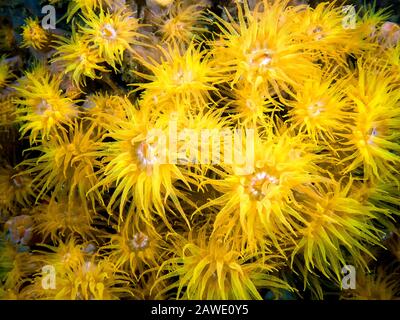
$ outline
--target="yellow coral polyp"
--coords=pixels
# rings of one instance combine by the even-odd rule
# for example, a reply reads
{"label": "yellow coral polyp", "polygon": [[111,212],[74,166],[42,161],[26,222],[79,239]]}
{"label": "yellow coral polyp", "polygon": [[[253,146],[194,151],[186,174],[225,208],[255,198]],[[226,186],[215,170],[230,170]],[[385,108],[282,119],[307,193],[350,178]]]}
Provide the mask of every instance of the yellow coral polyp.
{"label": "yellow coral polyp", "polygon": [[0,299],[8,298],[12,299],[12,296],[19,297],[18,292],[25,279],[35,271],[36,264],[30,259],[31,255],[27,252],[19,252],[15,246],[9,242],[4,240],[4,233],[2,233],[0,241],[0,268],[2,272],[0,279],[2,283],[0,294]]}
{"label": "yellow coral polyp", "polygon": [[131,289],[128,285],[130,280],[121,272],[116,272],[115,267],[112,263],[106,259],[97,262],[93,258],[90,260],[86,260],[76,268],[65,274],[65,277],[61,279],[60,287],[64,289],[59,291],[54,298],[58,299],[87,300],[118,300],[121,296],[132,297]]}
{"label": "yellow coral polyp", "polygon": [[[112,141],[103,143],[101,152],[104,156],[102,163],[104,167],[100,171],[101,177],[94,189],[107,190],[111,188],[115,188],[107,204],[108,211],[112,213],[117,204],[122,219],[129,203],[128,215],[138,214],[148,223],[152,223],[156,216],[160,216],[167,226],[171,227],[166,214],[167,200],[169,197],[184,218],[184,213],[179,203],[179,198],[185,197],[183,192],[179,191],[174,184],[178,179],[187,185],[189,178],[184,176],[179,168],[173,161],[169,162],[165,155],[169,154],[168,146],[157,139],[157,134],[168,136],[168,130],[162,121],[155,122],[145,109],[136,110],[127,99],[125,106],[126,119],[117,119],[113,126],[109,127],[109,132],[106,136],[112,139]],[[172,157],[176,156],[176,151],[172,151]]]}
{"label": "yellow coral polyp", "polygon": [[376,5],[370,5],[365,8],[363,13],[361,13],[356,21],[357,29],[360,35],[362,40],[367,41],[371,43],[377,39],[379,29],[385,21],[389,19],[390,13],[387,8],[380,9],[376,8]]}
{"label": "yellow coral polyp", "polygon": [[0,99],[0,126],[6,129],[14,124],[15,120],[15,116],[16,106],[13,102],[12,97],[7,97],[3,100]]}
{"label": "yellow coral polyp", "polygon": [[22,27],[23,31],[22,35],[23,39],[22,47],[31,47],[37,50],[41,50],[46,48],[49,44],[50,40],[50,36],[48,32],[41,26],[38,19],[29,18],[25,21],[25,25]]}
{"label": "yellow coral polyp", "polygon": [[362,267],[366,268],[366,262],[363,258],[363,253],[373,257],[368,245],[379,245],[381,233],[374,227],[373,223],[378,217],[379,209],[369,203],[365,204],[356,199],[352,198],[350,192],[353,182],[351,179],[345,186],[343,182],[326,184],[322,194],[315,193],[308,199],[304,199],[302,204],[303,208],[304,216],[306,220],[304,227],[300,229],[298,233],[300,237],[292,253],[292,262],[295,254],[300,254],[304,257],[305,267],[312,273],[318,270],[328,277],[336,278],[339,282],[342,276],[341,269],[346,263],[346,256],[338,249],[345,246],[354,259],[354,263]]}
{"label": "yellow coral polyp", "polygon": [[293,26],[299,32],[298,36],[304,45],[316,50],[322,50],[326,56],[334,59],[339,63],[343,63],[346,58],[346,54],[351,54],[360,53],[363,46],[371,45],[367,42],[359,40],[360,32],[358,29],[355,7],[351,6],[347,7],[338,6],[336,1],[319,3],[315,8],[311,8],[311,6],[307,6],[299,10],[299,14],[294,17]]}
{"label": "yellow coral polyp", "polygon": [[139,25],[138,21],[129,10],[126,8],[111,13],[100,10],[99,14],[95,14],[93,11],[89,11],[83,18],[85,25],[80,27],[82,33],[87,36],[96,48],[100,57],[109,64],[115,68],[115,64],[121,64],[125,50],[131,50],[131,46],[138,43],[138,38],[143,36],[138,31]]}
{"label": "yellow coral polyp", "polygon": [[188,239],[178,238],[174,244],[174,255],[162,264],[160,271],[167,274],[159,276],[157,282],[176,277],[175,283],[157,294],[162,294],[174,288],[178,289],[176,295],[177,299],[212,300],[241,299],[262,299],[256,288],[260,286],[265,286],[271,289],[291,289],[286,283],[275,276],[271,273],[279,268],[279,258],[267,254],[263,257],[258,257],[248,253],[236,251],[231,241],[225,243],[220,239],[213,237],[208,238],[203,229],[198,232],[189,235]]}
{"label": "yellow coral polyp", "polygon": [[65,239],[70,236],[80,236],[85,239],[91,237],[96,230],[91,226],[92,220],[91,212],[86,209],[88,205],[84,203],[78,198],[56,197],[54,196],[49,199],[47,204],[40,204],[33,209],[35,224],[35,231],[42,236],[44,241],[50,239],[55,242]]}
{"label": "yellow coral polyp", "polygon": [[216,91],[216,84],[222,81],[219,71],[216,69],[210,56],[202,51],[198,45],[191,43],[188,48],[183,50],[174,45],[168,45],[166,49],[159,47],[162,57],[160,62],[153,61],[147,62],[144,58],[140,58],[140,62],[149,70],[151,74],[137,73],[150,82],[138,84],[139,89],[146,89],[142,95],[144,101],[148,101],[155,102],[155,104],[160,105],[172,102],[178,105],[192,105],[192,108],[203,108],[208,101],[212,101],[211,97],[211,93]]}
{"label": "yellow coral polyp", "polygon": [[32,198],[35,194],[33,190],[32,180],[30,176],[25,174],[21,175],[18,175],[20,172],[14,169],[10,165],[0,166],[0,209],[5,212],[10,212],[14,213],[18,206],[25,206],[31,203]]}
{"label": "yellow coral polyp", "polygon": [[344,292],[341,297],[342,299],[355,300],[397,300],[400,292],[399,280],[399,276],[398,269],[392,273],[388,273],[391,272],[382,267],[372,272],[364,273],[357,274],[356,286],[355,290],[351,290]]}
{"label": "yellow coral polyp", "polygon": [[86,116],[91,122],[94,127],[100,132],[105,132],[113,123],[113,118],[123,119],[125,116],[125,110],[123,106],[127,103],[126,101],[127,97],[122,96],[99,93],[88,97],[84,104]]}
{"label": "yellow coral polyp", "polygon": [[290,122],[293,129],[297,129],[300,132],[306,132],[312,139],[322,141],[328,140],[332,143],[339,138],[334,134],[342,127],[342,131],[346,130],[345,125],[349,123],[349,118],[351,114],[348,108],[349,102],[345,94],[345,87],[346,81],[335,81],[334,73],[338,70],[334,70],[325,75],[316,76],[305,81],[296,91],[293,101],[286,102],[289,108],[287,117]]}
{"label": "yellow coral polyp", "polygon": [[101,72],[107,72],[106,67],[102,65],[105,61],[101,56],[96,48],[95,48],[90,44],[90,40],[86,36],[73,31],[71,37],[72,38],[59,37],[59,40],[53,42],[57,44],[55,56],[53,62],[59,63],[64,69],[63,74],[71,74],[73,80],[76,86],[86,86],[86,77],[93,79],[98,79],[102,77]]}
{"label": "yellow coral polyp", "polygon": [[313,62],[311,52],[308,47],[303,45],[298,41],[294,41],[297,37],[296,33],[291,29],[290,18],[293,14],[293,8],[287,6],[287,1],[277,1],[271,4],[264,0],[264,11],[259,8],[252,12],[246,5],[243,10],[238,4],[238,22],[230,20],[226,21],[216,16],[221,33],[212,44],[212,52],[220,69],[225,71],[226,78],[232,86],[240,82],[246,82],[263,91],[261,91],[271,102],[276,102],[275,94],[279,96],[284,92],[291,93],[291,85],[303,82],[307,75],[314,73],[317,69]]}
{"label": "yellow coral polyp", "polygon": [[397,137],[393,132],[398,126],[400,119],[400,114],[398,106],[400,99],[400,95],[396,81],[396,76],[385,68],[378,67],[373,69],[368,61],[359,61],[357,70],[358,74],[351,86],[353,90],[349,92],[349,96],[354,106],[354,113],[350,118],[352,122],[350,128],[350,132],[341,134],[344,138],[342,150],[346,152],[346,156],[340,161],[347,164],[345,172],[351,172],[361,167],[364,174],[367,179],[373,179],[397,181],[400,145],[398,144]]}
{"label": "yellow coral polyp", "polygon": [[110,241],[102,248],[106,250],[113,250],[109,257],[116,265],[135,277],[141,276],[147,269],[151,268],[158,267],[162,260],[163,253],[162,252],[162,239],[160,235],[140,221],[136,217],[132,217],[132,219],[128,219],[121,225],[117,234],[110,236]]}
{"label": "yellow coral polyp", "polygon": [[30,72],[26,73],[25,77],[21,79],[15,87],[17,94],[15,101],[18,104],[16,121],[22,123],[20,130],[23,137],[29,133],[29,140],[31,145],[41,139],[47,139],[54,130],[65,124],[70,124],[73,118],[77,116],[78,112],[73,100],[64,96],[60,87],[61,77],[52,74],[42,66],[38,66]]}
{"label": "yellow coral polyp", "polygon": [[93,12],[93,10],[100,8],[104,5],[111,3],[109,0],[73,0],[69,2],[69,3],[67,15],[67,21],[68,23],[79,10],[83,13]]}
{"label": "yellow coral polyp", "polygon": [[54,267],[56,274],[56,286],[45,289],[42,284],[42,272],[38,271],[32,282],[21,290],[21,295],[27,297],[34,297],[38,299],[73,300],[117,300],[122,296],[131,297],[133,296],[131,288],[129,286],[129,280],[124,273],[115,268],[114,264],[107,259],[100,259],[96,254],[83,254],[84,246],[69,241],[65,243],[60,243],[58,247],[51,248],[52,252],[38,258],[42,265],[50,265]]}
{"label": "yellow coral polyp", "polygon": [[53,189],[56,195],[63,194],[71,198],[79,197],[86,209],[86,198],[94,205],[95,200],[98,195],[97,193],[91,193],[87,197],[87,193],[97,182],[95,172],[101,165],[96,156],[96,152],[100,151],[99,137],[93,133],[93,128],[86,129],[83,125],[75,122],[70,128],[69,133],[62,130],[58,132],[52,137],[41,145],[31,149],[42,153],[35,159],[30,159],[23,162],[22,165],[26,166],[25,172],[34,176],[34,182],[39,192],[38,197]]}
{"label": "yellow coral polyp", "polygon": [[231,96],[231,100],[229,103],[229,108],[231,109],[231,113],[230,117],[244,127],[255,127],[259,125],[264,125],[269,122],[265,114],[271,114],[278,109],[275,105],[268,101],[267,97],[262,89],[254,87],[251,83],[243,83],[233,90],[227,89]]}
{"label": "yellow coral polyp", "polygon": [[196,4],[188,5],[184,4],[182,1],[178,1],[176,5],[172,6],[168,11],[167,15],[159,20],[159,26],[162,40],[170,43],[189,44],[195,39],[200,38],[201,34],[208,31],[205,27],[204,15],[203,14],[204,5],[200,2]]}
{"label": "yellow coral polyp", "polygon": [[264,141],[256,139],[254,147],[254,166],[252,171],[247,170],[243,171],[242,159],[238,157],[231,166],[223,165],[227,173],[222,173],[222,180],[215,181],[211,179],[207,182],[223,195],[211,201],[203,207],[216,206],[220,209],[215,218],[214,227],[214,232],[226,234],[226,237],[241,233],[241,239],[237,241],[239,247],[243,246],[256,251],[265,246],[267,237],[278,249],[280,246],[279,241],[287,237],[293,239],[299,227],[303,212],[300,208],[299,201],[294,195],[299,194],[306,196],[316,192],[315,187],[311,184],[323,180],[322,176],[318,174],[317,156],[311,152],[315,146],[304,142],[305,136],[291,137],[287,132],[278,137],[270,132]]}
{"label": "yellow coral polyp", "polygon": [[11,78],[14,76],[9,65],[6,60],[6,58],[7,57],[4,56],[0,57],[0,89],[6,86],[9,82],[10,78]]}
{"label": "yellow coral polyp", "polygon": [[224,150],[224,142],[229,143],[231,138],[229,129],[230,120],[222,114],[224,109],[217,110],[205,108],[200,111],[194,112],[187,112],[187,108],[183,107],[169,113],[169,126],[171,130],[174,125],[174,121],[176,121],[177,131],[176,140],[177,148],[177,163],[186,166],[190,171],[199,175],[194,174],[193,177],[200,182],[210,164],[222,162],[225,154],[229,158],[229,152]]}
{"label": "yellow coral polyp", "polygon": [[[88,243],[80,243],[73,238],[74,237],[68,236],[65,241],[58,241],[56,246],[50,246],[46,244],[41,244],[38,250],[38,255],[33,258],[38,263],[42,265],[50,265],[54,267],[56,272],[60,274],[64,274],[70,270],[79,267],[79,265],[83,263],[87,255],[84,250]],[[50,251],[50,254],[47,252]]]}

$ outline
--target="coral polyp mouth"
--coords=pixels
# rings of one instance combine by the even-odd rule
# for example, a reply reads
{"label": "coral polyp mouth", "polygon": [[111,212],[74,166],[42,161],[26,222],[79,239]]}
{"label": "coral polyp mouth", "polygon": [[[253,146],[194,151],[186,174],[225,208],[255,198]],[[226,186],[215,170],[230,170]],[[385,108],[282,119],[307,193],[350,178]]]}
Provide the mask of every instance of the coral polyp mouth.
{"label": "coral polyp mouth", "polygon": [[320,101],[318,101],[318,102],[310,104],[307,109],[308,109],[309,116],[313,118],[314,117],[318,117],[324,110],[324,103]]}
{"label": "coral polyp mouth", "polygon": [[379,132],[377,127],[373,127],[369,128],[364,126],[361,126],[354,131],[354,138],[357,142],[357,143],[360,148],[361,149],[366,150],[374,144],[375,138],[379,137],[379,133],[383,133],[380,129]]}
{"label": "coral polyp mouth", "polygon": [[132,239],[130,241],[129,239],[129,244],[132,249],[136,251],[145,250],[149,245],[149,241],[150,241],[148,236],[141,232],[137,232],[139,233],[134,234]]}
{"label": "coral polyp mouth", "polygon": [[109,40],[115,40],[117,37],[117,32],[111,24],[108,23],[104,25],[103,26],[101,29],[101,33],[103,37]]}
{"label": "coral polyp mouth", "polygon": [[185,70],[179,69],[176,73],[173,78],[174,80],[178,86],[184,86],[184,85],[192,83],[194,81],[193,72],[190,70]]}
{"label": "coral polyp mouth", "polygon": [[132,142],[132,150],[133,154],[137,160],[140,167],[143,168],[152,169],[150,168],[158,163],[158,159],[156,155],[156,148],[150,143],[146,141],[144,141],[139,143],[135,142]]}
{"label": "coral polyp mouth", "polygon": [[256,173],[249,178],[248,177],[247,187],[247,191],[253,200],[257,201],[261,200],[267,196],[268,192],[268,188],[272,185],[276,186],[279,185],[279,180],[276,176],[271,175],[264,171],[261,171]]}
{"label": "coral polyp mouth", "polygon": [[319,41],[325,38],[326,35],[325,34],[324,30],[322,26],[318,25],[310,29],[309,34],[309,35],[313,36],[316,41]]}
{"label": "coral polyp mouth", "polygon": [[249,64],[252,68],[256,68],[262,70],[268,69],[272,65],[273,61],[273,51],[269,49],[256,49],[252,51],[251,51],[248,58]]}
{"label": "coral polyp mouth", "polygon": [[43,115],[49,112],[52,112],[53,110],[53,108],[51,104],[46,100],[45,99],[41,99],[41,101],[37,104],[35,108],[35,112],[39,115]]}
{"label": "coral polyp mouth", "polygon": [[11,180],[12,183],[15,187],[20,189],[23,188],[24,184],[25,181],[24,181],[23,177],[19,176],[15,177],[14,176]]}

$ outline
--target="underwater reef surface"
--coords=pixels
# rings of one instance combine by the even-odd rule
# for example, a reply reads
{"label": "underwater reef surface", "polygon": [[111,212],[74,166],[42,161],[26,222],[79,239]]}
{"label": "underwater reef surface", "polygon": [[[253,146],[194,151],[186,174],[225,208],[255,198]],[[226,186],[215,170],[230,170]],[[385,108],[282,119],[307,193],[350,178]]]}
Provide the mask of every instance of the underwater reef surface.
{"label": "underwater reef surface", "polygon": [[0,299],[242,299],[359,299],[392,300],[400,297],[400,195],[400,1],[359,1],[243,0],[205,1],[177,0],[94,0],[0,1]]}

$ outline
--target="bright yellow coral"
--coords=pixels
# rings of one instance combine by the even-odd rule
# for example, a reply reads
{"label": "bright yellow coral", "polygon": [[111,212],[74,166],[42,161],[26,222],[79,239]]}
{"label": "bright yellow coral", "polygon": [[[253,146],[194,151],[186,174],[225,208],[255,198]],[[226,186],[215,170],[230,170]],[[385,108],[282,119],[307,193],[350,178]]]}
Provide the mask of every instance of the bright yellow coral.
{"label": "bright yellow coral", "polygon": [[73,118],[77,116],[78,111],[73,101],[65,96],[60,88],[61,76],[51,74],[44,66],[39,65],[31,71],[26,73],[25,77],[21,79],[15,87],[17,94],[15,101],[19,106],[16,112],[17,116],[16,121],[21,123],[21,135],[24,136],[29,133],[29,140],[31,145],[41,139],[48,139],[51,133],[58,128],[60,128],[65,124],[70,124]]}
{"label": "bright yellow coral", "polygon": [[152,74],[138,74],[150,82],[139,83],[139,89],[146,89],[142,96],[147,103],[158,105],[170,103],[178,105],[191,105],[193,109],[199,108],[203,108],[208,101],[212,101],[211,93],[216,91],[216,84],[222,81],[221,74],[216,68],[210,55],[201,50],[201,47],[192,42],[187,49],[182,50],[175,45],[168,45],[166,49],[159,47],[161,55],[161,62],[151,61],[149,62],[142,58],[139,60]]}
{"label": "bright yellow coral", "polygon": [[317,164],[318,158],[313,152],[314,144],[307,144],[304,136],[291,137],[287,132],[277,136],[270,131],[265,139],[253,138],[254,142],[247,141],[245,148],[253,148],[254,158],[250,163],[246,151],[240,153],[236,151],[231,165],[226,164],[222,167],[227,171],[221,173],[222,180],[209,180],[208,183],[221,193],[221,196],[209,202],[205,207],[212,205],[220,208],[215,218],[214,227],[215,232],[225,234],[226,239],[238,234],[242,235],[237,240],[239,247],[243,246],[255,250],[264,247],[267,241],[272,241],[277,248],[281,246],[279,242],[294,238],[298,231],[303,217],[304,210],[300,205],[298,195],[308,196],[315,193],[317,188],[315,184],[322,180]]}
{"label": "bright yellow coral", "polygon": [[174,243],[174,255],[163,263],[159,272],[166,272],[156,282],[171,278],[176,278],[175,283],[157,294],[162,294],[168,290],[177,288],[176,298],[181,299],[193,299],[197,300],[208,299],[216,300],[227,299],[262,299],[256,288],[267,287],[271,289],[291,289],[288,285],[272,274],[279,268],[279,258],[269,255],[257,257],[246,252],[240,252],[236,250],[231,241],[226,242],[214,237],[210,237],[202,229],[199,233],[194,232],[188,235],[188,239],[178,237]]}
{"label": "bright yellow coral", "polygon": [[202,33],[207,32],[205,25],[205,21],[203,9],[204,9],[204,5],[201,1],[195,4],[187,5],[182,1],[177,1],[177,3],[169,9],[165,17],[156,19],[160,21],[158,23],[160,28],[159,33],[161,34],[162,40],[171,43],[188,44],[195,39],[200,38]]}
{"label": "bright yellow coral", "polygon": [[[0,17],[2,56],[0,60],[0,154],[0,201],[0,274],[0,298],[11,299],[310,299],[339,298],[388,299],[400,297],[398,282],[400,191],[400,25],[388,20],[391,13],[371,6],[349,7],[342,1],[316,1],[266,0],[203,1],[183,0],[174,1],[70,0],[66,15],[57,21],[57,30],[45,30],[36,16],[28,19],[15,41],[30,50],[16,50],[11,19]],[[340,292],[346,265],[356,267],[356,289]],[[47,270],[54,275],[54,282],[43,283]],[[60,8],[67,6],[66,1],[50,0]]]}
{"label": "bright yellow coral", "polygon": [[379,245],[380,238],[381,234],[372,222],[378,218],[379,209],[370,204],[364,204],[351,197],[350,192],[352,185],[352,179],[346,185],[342,186],[343,182],[327,184],[322,190],[321,194],[312,194],[310,198],[303,197],[301,204],[304,214],[305,222],[303,227],[298,231],[299,238],[292,253],[292,262],[296,254],[301,254],[304,258],[305,268],[312,273],[318,270],[330,278],[336,278],[339,282],[342,277],[341,270],[346,263],[346,256],[338,249],[344,246],[355,260],[354,263],[362,267],[366,268],[366,262],[363,258],[363,254],[372,255],[367,244],[372,245]]}
{"label": "bright yellow coral", "polygon": [[126,271],[131,275],[138,278],[149,268],[157,267],[161,262],[163,258],[163,246],[165,246],[165,242],[159,234],[162,230],[157,230],[157,232],[141,221],[137,217],[133,217],[126,220],[118,229],[117,234],[110,235],[110,241],[102,249],[106,251],[111,249],[110,259],[119,267]]}
{"label": "bright yellow coral", "polygon": [[107,12],[100,10],[99,15],[92,11],[90,11],[84,15],[83,20],[86,25],[80,26],[82,34],[89,38],[97,50],[96,50],[102,59],[115,68],[115,64],[121,64],[125,50],[130,50],[132,45],[138,43],[138,38],[143,36],[137,31],[140,26],[132,11],[131,13],[127,8],[114,12]]}
{"label": "bright yellow coral", "polygon": [[82,124],[75,122],[70,128],[68,132],[63,130],[55,132],[54,136],[50,138],[38,147],[31,148],[30,151],[37,151],[41,153],[37,158],[33,158],[25,161],[21,164],[27,168],[23,172],[34,176],[34,183],[39,193],[38,197],[53,189],[56,195],[62,194],[72,199],[78,196],[86,208],[86,199],[87,199],[94,205],[96,199],[97,193],[93,193],[87,198],[87,193],[97,182],[95,174],[96,170],[102,166],[97,159],[96,153],[100,151],[100,138],[93,133],[93,128],[85,128]]}
{"label": "bright yellow coral", "polygon": [[305,47],[322,52],[317,54],[319,59],[334,59],[338,64],[345,63],[347,54],[355,54],[360,53],[364,46],[374,46],[373,44],[362,40],[363,33],[359,31],[360,26],[357,25],[357,16],[356,7],[351,5],[346,7],[338,5],[337,1],[325,2],[320,3],[314,8],[307,6],[298,11],[297,15],[293,16],[293,22],[292,26],[299,32],[298,37]]}
{"label": "bright yellow coral", "polygon": [[228,106],[231,111],[230,117],[245,127],[255,127],[264,125],[269,122],[269,118],[266,114],[272,115],[274,111],[278,111],[280,109],[266,98],[269,96],[265,94],[262,89],[255,87],[250,83],[245,82],[240,84],[232,90],[228,88],[224,90],[231,96]]}
{"label": "bright yellow coral", "polygon": [[124,217],[123,213],[127,212],[131,215],[139,214],[147,223],[152,223],[159,215],[165,224],[171,228],[167,215],[168,207],[167,198],[172,202],[179,213],[184,217],[184,213],[178,201],[184,197],[184,193],[179,190],[175,184],[178,180],[188,186],[188,179],[174,161],[168,160],[176,158],[177,149],[170,151],[166,141],[161,137],[168,137],[168,123],[161,120],[154,121],[146,109],[137,110],[127,99],[124,105],[126,115],[124,119],[115,118],[114,124],[109,128],[109,132],[106,136],[112,140],[102,144],[100,154],[104,156],[102,163],[104,167],[100,171],[101,175],[98,183],[94,189],[107,190],[114,188],[107,205],[108,211],[112,214],[115,208],[119,208],[120,218]]}
{"label": "bright yellow coral", "polygon": [[347,165],[345,172],[350,172],[361,169],[366,179],[397,180],[398,166],[400,159],[399,153],[400,147],[397,142],[398,135],[395,131],[399,124],[400,118],[400,111],[398,107],[400,100],[400,94],[396,80],[396,75],[381,67],[373,66],[373,62],[360,60],[357,66],[357,74],[352,83],[349,95],[353,105],[353,114],[350,118],[351,122],[350,131],[340,135],[344,137],[342,150],[347,154],[340,160]]}
{"label": "bright yellow coral", "polygon": [[295,86],[296,92],[293,99],[286,102],[289,109],[287,116],[292,128],[301,132],[306,132],[313,140],[324,141],[329,141],[328,143],[332,144],[339,139],[334,133],[346,130],[346,124],[349,124],[350,111],[349,108],[349,101],[345,94],[348,78],[336,80],[338,70],[334,69],[324,74],[317,75],[306,80],[299,86]]}
{"label": "bright yellow coral", "polygon": [[69,3],[67,15],[67,22],[69,22],[76,13],[80,10],[84,13],[87,13],[96,9],[101,8],[105,3],[106,5],[111,2],[108,0],[73,0],[69,2]]}
{"label": "bright yellow coral", "polygon": [[311,52],[308,47],[296,40],[297,36],[291,25],[292,17],[295,13],[293,8],[286,6],[288,1],[277,1],[271,4],[264,0],[265,9],[261,9],[261,4],[252,13],[246,3],[243,10],[238,4],[238,22],[233,21],[232,16],[227,22],[216,16],[221,34],[213,42],[212,52],[218,64],[219,69],[224,71],[226,78],[232,86],[244,82],[251,84],[254,88],[259,88],[266,98],[276,103],[276,95],[280,96],[283,92],[292,93],[291,86],[302,82],[310,75],[314,73],[317,69],[313,62]]}
{"label": "bright yellow coral", "polygon": [[125,101],[129,98],[116,95],[112,95],[103,93],[98,93],[87,97],[87,98],[84,104],[85,112],[86,116],[94,127],[100,132],[105,133],[109,127],[113,124],[113,119],[117,118],[122,120],[125,116],[125,111],[124,106],[127,102]]}
{"label": "bright yellow coral", "polygon": [[[21,293],[23,297],[33,297],[37,299],[76,300],[115,300],[122,296],[132,297],[132,292],[128,285],[130,280],[107,259],[100,259],[96,254],[84,252],[89,243],[81,244],[75,243],[72,239],[62,243],[55,247],[50,247],[52,252],[44,254],[37,258],[40,268],[37,269],[36,275],[28,286],[24,287]],[[46,265],[53,266],[56,278],[55,286],[48,288],[44,288],[42,284],[42,272],[41,268]]]}
{"label": "bright yellow coral", "polygon": [[86,86],[86,77],[93,79],[101,78],[101,72],[107,72],[107,68],[101,64],[106,61],[100,56],[98,51],[90,43],[90,41],[87,36],[77,33],[74,29],[70,38],[63,37],[59,37],[59,40],[53,42],[57,45],[57,51],[53,61],[59,63],[64,69],[64,74],[71,74],[74,82],[77,86]]}
{"label": "bright yellow coral", "polygon": [[50,40],[50,36],[48,32],[40,25],[38,19],[29,18],[24,22],[26,23],[23,27],[23,34],[22,32],[23,40],[22,47],[31,47],[37,50],[41,50],[46,48],[49,44]]}

